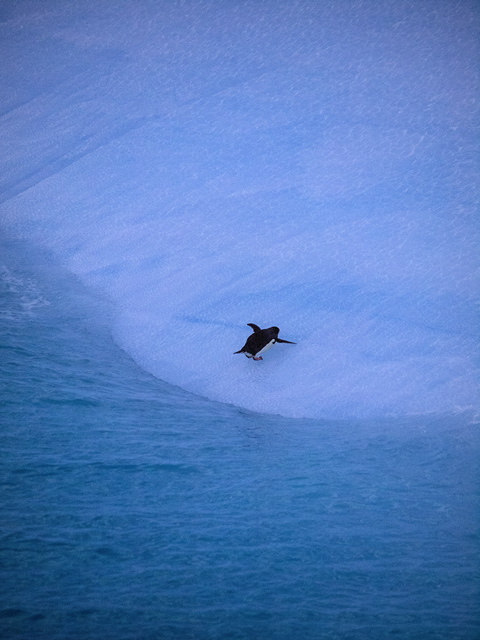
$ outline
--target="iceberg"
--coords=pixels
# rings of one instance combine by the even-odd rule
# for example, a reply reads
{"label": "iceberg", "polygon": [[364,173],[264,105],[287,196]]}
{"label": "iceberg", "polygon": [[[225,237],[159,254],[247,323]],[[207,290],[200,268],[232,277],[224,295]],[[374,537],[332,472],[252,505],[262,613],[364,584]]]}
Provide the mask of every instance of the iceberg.
{"label": "iceberg", "polygon": [[[115,305],[112,332],[118,344],[144,368],[165,381],[212,400],[289,417],[340,418],[451,412],[478,408],[478,244],[475,117],[477,31],[473,3],[418,2],[295,3],[121,2],[111,6],[88,0],[80,4],[69,1],[37,4],[6,3],[0,18],[4,55],[1,107],[1,223],[4,234],[50,252],[60,264]],[[296,346],[271,349],[261,363],[234,355],[250,333],[247,323],[278,327]]]}

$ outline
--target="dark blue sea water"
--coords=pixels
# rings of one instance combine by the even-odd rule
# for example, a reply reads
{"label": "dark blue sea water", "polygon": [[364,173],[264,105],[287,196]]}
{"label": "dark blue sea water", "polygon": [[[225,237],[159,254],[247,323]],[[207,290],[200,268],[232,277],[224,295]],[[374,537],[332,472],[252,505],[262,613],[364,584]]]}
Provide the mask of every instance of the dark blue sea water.
{"label": "dark blue sea water", "polygon": [[478,424],[468,415],[423,417],[372,422],[296,420],[252,413],[192,396],[145,373],[110,339],[107,307],[46,260],[26,261],[16,246],[5,245],[1,284],[2,546],[0,634],[3,639],[182,640],[381,639],[473,640],[480,637],[478,536],[479,530]]}

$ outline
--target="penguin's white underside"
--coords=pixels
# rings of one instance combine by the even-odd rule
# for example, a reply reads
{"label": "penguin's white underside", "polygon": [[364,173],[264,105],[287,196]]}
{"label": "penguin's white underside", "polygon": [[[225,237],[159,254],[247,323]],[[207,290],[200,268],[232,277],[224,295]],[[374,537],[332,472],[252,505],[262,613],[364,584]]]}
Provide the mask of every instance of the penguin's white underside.
{"label": "penguin's white underside", "polygon": [[[255,354],[255,357],[259,357],[271,348],[272,348],[276,341],[277,340],[273,339],[265,345],[262,349]],[[253,357],[253,354],[246,353],[247,357]]]}

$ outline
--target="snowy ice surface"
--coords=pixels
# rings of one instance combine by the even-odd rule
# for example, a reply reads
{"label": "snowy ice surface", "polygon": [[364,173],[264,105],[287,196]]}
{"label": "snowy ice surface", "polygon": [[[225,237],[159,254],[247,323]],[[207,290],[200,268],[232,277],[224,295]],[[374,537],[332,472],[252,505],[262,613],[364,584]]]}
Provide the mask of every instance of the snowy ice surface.
{"label": "snowy ice surface", "polygon": [[[474,0],[406,0],[260,1],[154,0],[7,2],[0,9],[2,56],[0,108],[0,214],[4,233],[48,249],[85,283],[105,293],[116,304],[115,338],[141,365],[159,377],[198,394],[254,410],[291,416],[340,417],[451,411],[478,406],[478,281],[474,280],[478,259],[476,113],[478,12]],[[280,336],[299,344],[275,346],[260,363],[235,354],[250,333],[248,322],[281,328]]]}

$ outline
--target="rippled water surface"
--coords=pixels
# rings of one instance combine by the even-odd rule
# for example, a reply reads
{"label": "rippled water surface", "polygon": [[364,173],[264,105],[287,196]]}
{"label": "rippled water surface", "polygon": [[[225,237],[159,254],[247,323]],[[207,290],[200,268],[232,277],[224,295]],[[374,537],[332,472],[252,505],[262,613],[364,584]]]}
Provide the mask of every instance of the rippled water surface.
{"label": "rippled water surface", "polygon": [[228,639],[419,639],[472,640],[479,637],[478,493],[478,425],[467,415],[370,422],[329,422],[288,419],[245,412],[234,407],[206,401],[165,384],[142,371],[111,341],[107,330],[92,319],[95,303],[71,280],[28,270],[17,264],[3,264],[1,297],[2,443],[2,551],[0,632],[4,639]]}

